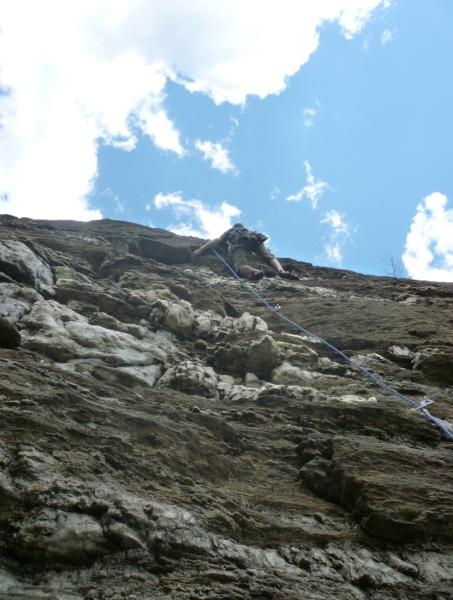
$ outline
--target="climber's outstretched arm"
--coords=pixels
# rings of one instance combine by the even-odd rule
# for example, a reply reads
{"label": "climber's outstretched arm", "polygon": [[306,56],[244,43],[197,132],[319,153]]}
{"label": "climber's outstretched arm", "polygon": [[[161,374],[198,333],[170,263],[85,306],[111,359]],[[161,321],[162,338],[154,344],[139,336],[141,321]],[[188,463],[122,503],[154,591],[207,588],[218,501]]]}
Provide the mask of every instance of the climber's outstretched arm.
{"label": "climber's outstretched arm", "polygon": [[278,260],[272,253],[264,244],[260,244],[256,250],[256,253],[276,272],[280,274],[285,272],[281,264]]}
{"label": "climber's outstretched arm", "polygon": [[274,270],[278,273],[284,273],[285,271],[278,259],[274,257],[270,257],[266,260],[273,270]]}
{"label": "climber's outstretched arm", "polygon": [[266,261],[277,274],[284,279],[297,280],[300,278],[298,276],[292,273],[285,270],[282,266],[278,259],[271,255],[266,257]]}
{"label": "climber's outstretched arm", "polygon": [[192,257],[197,257],[208,250],[222,243],[223,240],[220,238],[213,238],[213,239],[209,241],[203,245],[199,248],[192,252]]}

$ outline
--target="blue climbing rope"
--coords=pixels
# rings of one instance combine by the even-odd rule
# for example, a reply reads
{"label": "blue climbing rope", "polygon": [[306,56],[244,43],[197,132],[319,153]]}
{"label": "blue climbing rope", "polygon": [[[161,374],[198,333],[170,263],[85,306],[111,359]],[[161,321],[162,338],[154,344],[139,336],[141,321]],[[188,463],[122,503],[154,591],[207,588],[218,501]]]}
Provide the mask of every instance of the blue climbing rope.
{"label": "blue climbing rope", "polygon": [[232,274],[240,283],[244,287],[252,293],[265,307],[279,318],[292,326],[296,329],[323,344],[340,356],[350,365],[356,370],[360,372],[364,375],[378,386],[395,396],[400,400],[414,408],[429,422],[441,431],[447,439],[453,441],[453,434],[441,420],[430,413],[425,407],[434,402],[425,397],[421,403],[402,394],[388,384],[382,379],[350,358],[343,352],[327,341],[281,313],[277,308],[273,306],[252,286],[241,278],[226,260],[213,248],[211,248],[212,252],[220,259]]}

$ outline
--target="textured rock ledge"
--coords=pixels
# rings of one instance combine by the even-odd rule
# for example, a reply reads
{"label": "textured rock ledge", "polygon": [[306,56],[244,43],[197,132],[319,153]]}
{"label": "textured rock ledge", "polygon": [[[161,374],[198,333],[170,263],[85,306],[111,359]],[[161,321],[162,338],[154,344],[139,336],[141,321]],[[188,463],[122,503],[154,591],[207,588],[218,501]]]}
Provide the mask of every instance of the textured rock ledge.
{"label": "textured rock ledge", "polygon": [[[127,223],[100,221],[90,223],[34,221],[0,216],[0,408],[3,427],[0,442],[0,597],[23,599],[257,599],[442,599],[453,598],[453,503],[452,448],[425,420],[363,379],[311,338],[297,335],[268,313],[211,256],[191,264],[190,251],[199,241]],[[300,274],[300,281],[265,280],[257,284],[265,296],[291,317],[325,337],[408,396],[435,398],[432,411],[450,427],[453,421],[452,379],[453,285],[363,276],[286,260]]]}

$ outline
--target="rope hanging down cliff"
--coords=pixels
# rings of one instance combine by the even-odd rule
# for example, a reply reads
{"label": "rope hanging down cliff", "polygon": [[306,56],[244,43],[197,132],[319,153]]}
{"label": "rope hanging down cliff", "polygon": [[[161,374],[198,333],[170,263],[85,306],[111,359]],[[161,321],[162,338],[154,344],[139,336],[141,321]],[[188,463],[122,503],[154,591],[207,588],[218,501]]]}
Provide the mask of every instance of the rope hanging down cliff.
{"label": "rope hanging down cliff", "polygon": [[258,292],[249,284],[239,277],[235,271],[227,261],[213,248],[211,248],[212,252],[222,261],[235,278],[259,300],[265,307],[279,318],[303,333],[315,339],[332,350],[356,370],[360,372],[378,386],[390,393],[416,410],[429,422],[441,431],[448,440],[453,441],[453,434],[441,420],[433,415],[425,407],[434,402],[425,396],[422,402],[418,402],[402,394],[388,384],[382,379],[350,358],[343,352],[327,341],[289,318],[283,314],[278,309],[274,307]]}

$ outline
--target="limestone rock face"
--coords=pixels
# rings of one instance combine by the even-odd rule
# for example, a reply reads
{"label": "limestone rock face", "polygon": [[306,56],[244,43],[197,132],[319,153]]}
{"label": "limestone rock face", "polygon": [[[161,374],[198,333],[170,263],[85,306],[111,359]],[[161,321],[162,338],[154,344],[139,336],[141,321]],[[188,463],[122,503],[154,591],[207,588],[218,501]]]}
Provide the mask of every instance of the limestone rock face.
{"label": "limestone rock face", "polygon": [[414,358],[414,353],[410,351],[407,347],[403,347],[396,345],[394,345],[388,348],[387,352],[392,360],[405,366],[410,366]]}
{"label": "limestone rock face", "polygon": [[[453,445],[416,409],[377,386],[317,338],[294,329],[270,312],[209,253],[191,263],[191,251],[202,242],[157,229],[107,220],[84,223],[22,219],[0,216],[0,542],[0,598],[16,599],[253,600],[418,600],[453,598]],[[427,408],[450,430],[453,425],[452,285],[365,276],[284,259],[300,280],[264,279],[254,285],[272,306],[335,346],[414,403],[434,400]]]}
{"label": "limestone rock face", "polygon": [[15,348],[19,346],[21,342],[21,338],[20,334],[16,328],[9,321],[2,317],[0,317],[0,348]]}
{"label": "limestone rock face", "polygon": [[212,365],[220,372],[237,376],[241,376],[245,374],[247,361],[247,348],[246,344],[232,343],[219,343],[214,349],[213,353],[210,358]]}
{"label": "limestone rock face", "polygon": [[248,372],[251,372],[262,378],[266,378],[270,376],[271,371],[276,367],[279,362],[279,349],[277,344],[270,335],[266,335],[257,341],[252,343],[248,351],[246,366]]}
{"label": "limestone rock face", "polygon": [[49,509],[24,521],[17,535],[17,551],[36,560],[43,559],[76,563],[86,561],[107,552],[107,545],[102,528],[98,520],[86,514],[69,513],[57,510]]}
{"label": "limestone rock face", "polygon": [[12,277],[15,280],[30,285],[40,292],[53,293],[53,275],[49,265],[44,262],[37,254],[21,241],[17,241],[13,239],[4,239],[0,244],[0,267],[5,275]]}
{"label": "limestone rock face", "polygon": [[129,365],[143,365],[155,362],[167,362],[167,350],[171,351],[172,345],[163,335],[159,341],[155,340],[156,335],[151,335],[152,342],[138,339],[132,335],[96,325],[91,325],[87,318],[68,307],[52,300],[46,301],[42,300],[34,304],[29,314],[24,317],[21,322],[25,327],[23,338],[24,346],[30,349],[38,351],[58,362],[66,362],[71,359],[101,359],[114,366]]}
{"label": "limestone rock face", "polygon": [[215,398],[217,393],[217,387],[218,377],[215,371],[209,366],[204,367],[191,361],[184,361],[175,366],[168,369],[159,381],[159,385],[167,386],[174,389],[179,390],[188,394],[192,394]]}
{"label": "limestone rock face", "polygon": [[308,381],[318,376],[318,373],[311,371],[305,370],[297,366],[291,364],[286,361],[272,371],[272,380],[274,384],[293,385],[302,385]]}
{"label": "limestone rock face", "polygon": [[[323,449],[319,455],[304,465],[301,471],[302,478],[309,487],[323,496],[341,503],[361,522],[362,527],[375,537],[398,542],[408,541],[412,539],[451,539],[453,532],[453,506],[447,494],[453,481],[447,474],[453,466],[453,457],[450,451],[445,452],[442,459],[435,453],[424,452],[411,448],[388,448],[384,442],[361,438],[353,439],[334,438],[328,441],[328,450]],[[400,477],[396,482],[390,469],[391,464],[398,466]],[[424,505],[427,496],[426,481],[431,481],[428,497],[430,506]],[[416,471],[420,479],[414,481],[410,475]],[[431,519],[435,513],[437,518]]]}
{"label": "limestone rock face", "polygon": [[413,368],[421,370],[427,379],[430,379],[440,384],[453,385],[453,350],[451,347],[437,348],[426,347],[415,353],[412,362]]}
{"label": "limestone rock face", "polygon": [[192,307],[189,302],[182,300],[180,304],[173,303],[168,305],[168,306],[163,319],[163,324],[166,326],[172,331],[185,337],[189,337],[192,331],[194,322],[194,313]]}
{"label": "limestone rock face", "polygon": [[23,316],[29,312],[33,303],[44,298],[32,288],[12,283],[0,283],[0,316],[13,323],[20,320]]}

